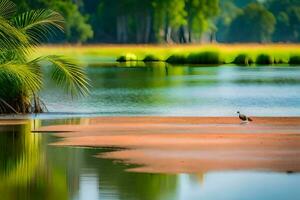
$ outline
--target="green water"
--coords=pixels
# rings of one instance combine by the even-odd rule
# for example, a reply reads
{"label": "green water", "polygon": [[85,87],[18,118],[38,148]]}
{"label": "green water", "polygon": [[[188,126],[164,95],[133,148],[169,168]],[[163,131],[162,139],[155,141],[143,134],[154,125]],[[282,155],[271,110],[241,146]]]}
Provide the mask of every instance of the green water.
{"label": "green water", "polygon": [[[62,147],[47,145],[59,139],[48,133],[30,133],[32,127],[30,123],[26,125],[14,126],[0,126],[0,199],[7,200],[109,200],[232,200],[263,200],[270,199],[275,200],[298,199],[300,195],[300,174],[291,174],[270,172],[248,171],[234,171],[200,172],[196,174],[157,174],[129,173],[125,171],[132,166],[123,164],[119,161],[100,159],[94,156],[108,149],[97,149]],[[53,121],[43,121],[43,124],[53,123]],[[71,122],[76,124],[76,119]]]}
{"label": "green water", "polygon": [[134,115],[184,116],[235,116],[237,110],[250,115],[263,116],[300,116],[300,68],[284,66],[280,67],[263,66],[257,67],[248,67],[226,66],[216,67],[182,66],[177,67],[160,64],[154,66],[132,67],[102,64],[101,66],[97,65],[87,67],[87,71],[92,84],[91,95],[86,98],[73,100],[62,95],[51,83],[47,83],[44,91],[42,94],[42,98],[48,106],[50,113],[39,117],[49,118],[56,117],[55,118],[81,116]]}

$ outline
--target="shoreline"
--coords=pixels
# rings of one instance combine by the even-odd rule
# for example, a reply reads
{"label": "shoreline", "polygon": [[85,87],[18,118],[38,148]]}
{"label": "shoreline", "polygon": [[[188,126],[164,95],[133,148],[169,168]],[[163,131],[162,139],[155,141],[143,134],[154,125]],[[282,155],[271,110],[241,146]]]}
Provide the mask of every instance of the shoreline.
{"label": "shoreline", "polygon": [[111,151],[94,156],[107,159],[114,159],[127,164],[132,164],[138,167],[129,168],[128,171],[152,173],[192,173],[212,171],[231,170],[256,170],[286,172],[300,172],[300,117],[253,117],[254,122],[242,125],[237,117],[98,117],[96,118],[82,118],[80,125],[60,125],[54,126],[42,127],[37,131],[44,132],[52,132],[54,135],[62,138],[62,140],[50,145],[63,146],[86,147],[116,147],[121,149],[115,151]]}

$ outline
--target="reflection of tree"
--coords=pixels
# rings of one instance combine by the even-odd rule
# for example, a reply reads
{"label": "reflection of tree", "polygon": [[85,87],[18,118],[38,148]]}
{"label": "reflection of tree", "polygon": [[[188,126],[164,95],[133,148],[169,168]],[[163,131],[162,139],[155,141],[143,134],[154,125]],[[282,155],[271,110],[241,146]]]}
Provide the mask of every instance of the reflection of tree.
{"label": "reflection of tree", "polygon": [[[175,66],[174,66],[161,62],[154,62],[146,65],[140,66],[141,65],[128,67],[123,66],[124,64],[117,67],[107,66],[109,67],[101,66],[99,70],[99,68],[95,66],[88,68],[89,77],[95,88],[99,88],[112,89],[116,88],[139,89],[150,89],[170,87],[175,87],[173,86],[188,84],[188,80],[184,79],[186,75],[195,75],[199,76],[198,84],[212,83],[211,80],[206,79],[202,79],[199,77],[215,76],[218,72],[218,68],[204,67]],[[127,63],[128,66],[131,63]]]}
{"label": "reflection of tree", "polygon": [[[99,105],[99,103],[106,104],[111,104],[116,107],[119,105],[121,109],[128,105],[140,107],[141,106],[146,108],[156,106],[169,105],[175,102],[171,94],[165,91],[174,88],[198,85],[205,85],[213,83],[211,79],[205,77],[216,73],[216,70],[209,69],[191,68],[187,66],[173,66],[160,62],[154,62],[156,63],[151,63],[144,66],[135,67],[135,66],[129,68],[124,66],[112,67],[92,67],[88,68],[89,77],[93,83],[93,87],[97,89],[93,95],[94,99],[91,100],[91,102]],[[203,74],[204,79],[201,78]],[[192,75],[198,75],[193,77]]]}
{"label": "reflection of tree", "polygon": [[[31,128],[30,122],[27,125],[15,126],[10,130],[0,131],[0,199],[11,200],[56,200],[77,199],[80,186],[80,182],[85,172],[81,169],[91,169],[99,183],[98,187],[101,195],[109,195],[119,197],[119,199],[146,200],[174,199],[176,188],[178,184],[176,175],[129,173],[124,171],[129,167],[124,164],[109,160],[101,159],[93,157],[102,151],[98,149],[94,149],[55,147],[47,147],[47,144],[56,141],[56,138],[50,136],[46,133],[40,134],[34,134],[30,132]],[[78,121],[78,118],[67,122],[74,123],[89,123],[89,121]],[[53,121],[48,123],[55,123]]]}
{"label": "reflection of tree", "polygon": [[91,167],[92,166],[97,166],[97,172],[100,180],[99,184],[99,188],[110,188],[115,190],[117,196],[119,196],[119,199],[153,200],[166,199],[174,199],[176,188],[178,183],[176,175],[155,174],[135,173],[129,173],[124,171],[130,166],[121,163],[117,163],[114,161],[96,158],[92,157],[91,155],[95,155],[99,153],[99,150],[86,150],[87,155],[85,155],[86,159],[86,165]]}
{"label": "reflection of tree", "polygon": [[[70,196],[70,199],[78,199],[80,189],[79,187],[83,177],[95,176],[95,179],[99,180],[99,185],[96,186],[99,188],[100,197],[110,199],[109,197],[115,197],[111,199],[150,200],[171,199],[175,199],[168,196],[176,195],[175,193],[177,185],[177,175],[148,174],[138,173],[129,173],[125,171],[129,166],[109,160],[96,158],[93,156],[98,154],[102,150],[96,149],[75,148],[53,147],[48,152],[48,160],[51,160],[57,167],[61,169],[65,168],[66,170],[68,187]],[[87,191],[82,191],[84,196],[90,195],[85,193]],[[95,185],[91,185],[90,188],[95,188]],[[96,184],[94,182],[89,184]]]}
{"label": "reflection of tree", "polygon": [[9,200],[12,199],[32,200],[39,199],[51,200],[58,199],[67,199],[68,195],[67,188],[65,183],[66,179],[65,174],[50,167],[46,161],[46,155],[42,143],[41,135],[31,133],[31,125],[29,123],[25,125],[11,127],[11,130],[0,133],[0,149],[1,147],[0,156],[0,190],[1,198]]}

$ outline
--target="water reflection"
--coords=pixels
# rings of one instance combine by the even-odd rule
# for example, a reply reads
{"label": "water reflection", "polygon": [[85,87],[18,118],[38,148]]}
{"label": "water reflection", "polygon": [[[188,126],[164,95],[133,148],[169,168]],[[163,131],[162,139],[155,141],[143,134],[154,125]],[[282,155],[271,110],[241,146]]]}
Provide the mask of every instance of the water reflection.
{"label": "water reflection", "polygon": [[[59,199],[122,199],[147,199],[151,200],[160,199],[161,195],[172,194],[176,187],[176,176],[145,174],[141,174],[125,173],[125,165],[116,163],[108,160],[101,160],[93,157],[93,155],[105,150],[93,149],[69,148],[57,148],[46,145],[56,140],[55,138],[49,135],[44,135],[36,133],[31,133],[31,123],[24,125],[7,127],[5,131],[0,131],[0,188],[1,198],[8,200],[23,199],[27,200],[42,199],[56,200]],[[73,120],[68,123],[78,123],[78,120]],[[55,121],[45,122],[49,125]]]}
{"label": "water reflection", "polygon": [[43,143],[41,135],[31,133],[31,124],[29,124],[16,126],[8,127],[6,131],[0,131],[0,164],[0,189],[1,199],[13,200],[18,199],[32,200],[37,199],[68,199],[68,194],[66,185],[64,183],[66,180],[66,176],[57,169],[47,164],[47,155],[45,152],[45,146]]}
{"label": "water reflection", "polygon": [[[114,160],[99,159],[93,156],[109,149],[77,148],[51,146],[47,145],[59,139],[48,133],[32,133],[32,122],[24,125],[0,127],[0,189],[1,199],[10,200],[38,200],[42,199],[49,200],[127,200],[177,200],[220,199],[224,200],[241,199],[255,199],[260,200],[271,199],[275,200],[294,199],[300,197],[300,174],[295,174],[260,172],[212,172],[193,174],[157,174],[129,173],[125,171],[129,166]],[[79,119],[58,121],[37,121],[36,124],[77,123],[87,123]]]}

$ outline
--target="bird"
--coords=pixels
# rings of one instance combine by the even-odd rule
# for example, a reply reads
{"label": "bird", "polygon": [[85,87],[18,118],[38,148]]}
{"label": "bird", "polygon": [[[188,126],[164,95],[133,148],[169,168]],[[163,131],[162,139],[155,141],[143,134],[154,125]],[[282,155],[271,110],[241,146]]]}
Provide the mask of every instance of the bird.
{"label": "bird", "polygon": [[240,119],[244,122],[253,121],[251,118],[246,116],[247,115],[241,114],[238,110],[237,112],[239,115],[239,119]]}

